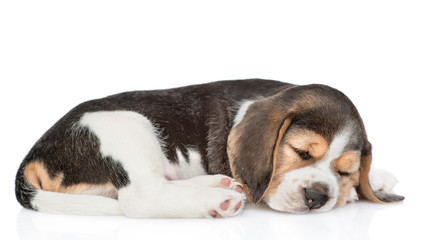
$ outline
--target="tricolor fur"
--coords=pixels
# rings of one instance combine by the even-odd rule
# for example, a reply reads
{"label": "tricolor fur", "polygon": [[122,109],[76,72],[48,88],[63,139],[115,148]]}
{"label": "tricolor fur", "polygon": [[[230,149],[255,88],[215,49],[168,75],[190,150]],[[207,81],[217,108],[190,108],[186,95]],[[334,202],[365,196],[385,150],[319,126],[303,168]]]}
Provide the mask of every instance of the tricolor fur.
{"label": "tricolor fur", "polygon": [[236,215],[241,211],[245,198],[254,203],[265,203],[275,210],[293,212],[326,211],[357,199],[358,195],[375,202],[388,202],[401,201],[403,197],[390,193],[394,181],[386,174],[375,178],[380,189],[371,190],[368,177],[371,163],[371,145],[368,141],[362,120],[352,102],[339,91],[324,85],[313,85],[299,86],[275,81],[252,79],[254,80],[224,81],[166,90],[127,92],[83,103],[71,110],[40,138],[22,162],[16,177],[16,197],[25,208],[47,212],[82,214],[123,214],[133,217],[223,217]]}

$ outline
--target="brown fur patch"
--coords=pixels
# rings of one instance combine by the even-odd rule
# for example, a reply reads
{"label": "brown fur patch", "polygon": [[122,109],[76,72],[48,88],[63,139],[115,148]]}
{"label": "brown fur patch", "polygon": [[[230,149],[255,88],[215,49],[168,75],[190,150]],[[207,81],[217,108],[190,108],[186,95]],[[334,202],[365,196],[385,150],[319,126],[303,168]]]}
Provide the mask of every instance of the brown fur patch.
{"label": "brown fur patch", "polygon": [[300,129],[291,132],[287,137],[286,141],[294,148],[304,152],[309,152],[313,159],[318,160],[324,156],[328,149],[328,144],[326,140],[320,135],[312,131],[304,129]]}
{"label": "brown fur patch", "polygon": [[345,153],[341,156],[334,162],[335,166],[334,166],[337,171],[345,172],[349,173],[353,173],[359,170],[360,164],[360,152],[352,151]]}
{"label": "brown fur patch", "polygon": [[369,175],[370,167],[372,160],[372,154],[370,153],[361,157],[360,177],[359,182],[359,186],[357,189],[359,194],[365,198],[371,201],[378,203],[384,203],[384,202],[378,199],[375,195],[369,183]]}
{"label": "brown fur patch", "polygon": [[54,179],[50,178],[50,177],[44,165],[41,161],[33,161],[28,164],[25,168],[24,175],[27,181],[33,186],[39,189],[55,192],[63,192],[63,188],[61,185],[63,178],[63,174],[61,173],[57,174],[57,175]]}
{"label": "brown fur patch", "polygon": [[24,175],[27,181],[33,186],[38,189],[41,189],[46,191],[64,193],[83,193],[96,195],[100,195],[113,198],[117,198],[117,188],[110,182],[103,184],[94,184],[82,183],[76,184],[69,186],[64,186],[62,183],[64,178],[63,173],[59,173],[53,178],[50,177],[44,165],[41,161],[31,161],[25,168]]}

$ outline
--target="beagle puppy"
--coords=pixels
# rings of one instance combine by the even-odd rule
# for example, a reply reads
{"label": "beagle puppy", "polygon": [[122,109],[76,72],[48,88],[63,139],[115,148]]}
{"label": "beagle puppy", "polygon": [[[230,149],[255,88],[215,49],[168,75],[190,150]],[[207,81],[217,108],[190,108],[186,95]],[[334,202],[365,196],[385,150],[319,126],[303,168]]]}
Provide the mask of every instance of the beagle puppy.
{"label": "beagle puppy", "polygon": [[16,196],[19,203],[26,208],[43,212],[77,214],[122,214],[132,217],[224,217],[237,215],[244,206],[244,198],[255,204],[264,203],[274,210],[294,213],[323,212],[342,205],[359,197],[378,203],[396,202],[405,199],[384,189],[372,189],[369,180],[371,160],[371,149],[361,117],[352,102],[341,92],[328,86],[314,84],[301,86],[269,80],[250,80],[223,81],[166,90],[127,92],[83,103],[73,109],[63,117],[38,140],[20,165],[16,178]]}

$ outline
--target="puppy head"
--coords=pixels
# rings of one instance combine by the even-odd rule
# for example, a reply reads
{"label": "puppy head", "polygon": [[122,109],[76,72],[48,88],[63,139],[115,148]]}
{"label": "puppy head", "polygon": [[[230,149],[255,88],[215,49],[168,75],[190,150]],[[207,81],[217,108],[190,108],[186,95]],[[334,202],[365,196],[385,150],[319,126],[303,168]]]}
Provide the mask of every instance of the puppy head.
{"label": "puppy head", "polygon": [[257,203],[263,200],[272,208],[276,210],[297,213],[326,211],[346,203],[347,199],[356,195],[356,188],[361,196],[375,202],[390,202],[404,199],[397,195],[373,192],[369,184],[368,177],[371,161],[371,146],[367,139],[363,123],[356,109],[349,99],[342,93],[332,88],[322,85],[292,86],[272,96],[261,99],[250,105],[241,121],[233,127],[228,140],[228,154],[232,173],[235,178],[244,185],[245,194],[251,202]]}

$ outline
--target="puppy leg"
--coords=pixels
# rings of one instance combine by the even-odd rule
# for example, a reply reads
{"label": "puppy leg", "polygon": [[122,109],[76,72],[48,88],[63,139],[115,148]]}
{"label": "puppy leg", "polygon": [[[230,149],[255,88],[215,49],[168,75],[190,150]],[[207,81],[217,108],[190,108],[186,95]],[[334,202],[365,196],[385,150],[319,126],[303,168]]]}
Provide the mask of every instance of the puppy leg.
{"label": "puppy leg", "polygon": [[189,180],[185,183],[181,180],[176,183],[171,183],[164,178],[164,172],[162,160],[164,156],[155,130],[151,123],[143,116],[134,112],[116,111],[114,112],[97,112],[85,114],[81,120],[81,125],[88,127],[98,138],[101,144],[100,150],[102,155],[110,157],[120,162],[128,174],[130,183],[126,186],[118,190],[118,199],[123,213],[131,217],[220,217],[233,216],[240,212],[244,197],[242,193],[228,188],[210,187],[211,183],[216,183],[220,178],[220,184],[227,184],[223,177],[211,177],[203,176],[203,179],[197,178]]}
{"label": "puppy leg", "polygon": [[359,199],[358,194],[355,187],[352,187],[349,192],[346,198],[346,200],[348,203],[353,202]]}
{"label": "puppy leg", "polygon": [[239,213],[243,203],[244,195],[235,191],[229,189],[206,187],[182,186],[173,184],[164,183],[160,184],[149,184],[149,189],[144,185],[140,184],[122,188],[119,192],[119,200],[121,204],[122,211],[128,216],[133,217],[226,217],[233,216]]}

